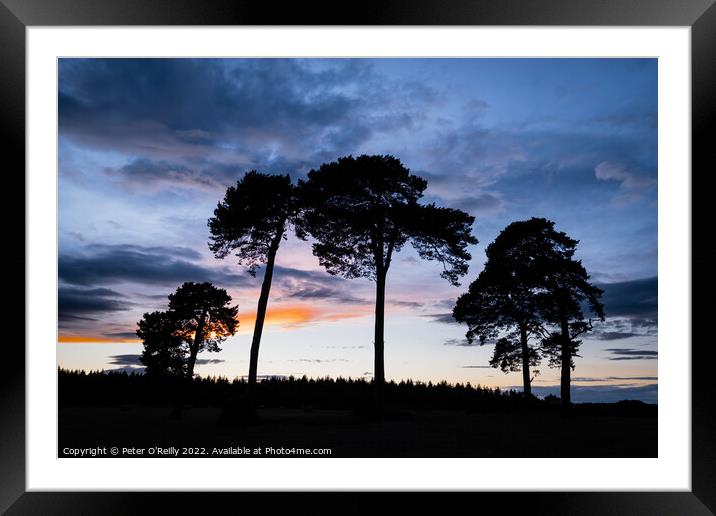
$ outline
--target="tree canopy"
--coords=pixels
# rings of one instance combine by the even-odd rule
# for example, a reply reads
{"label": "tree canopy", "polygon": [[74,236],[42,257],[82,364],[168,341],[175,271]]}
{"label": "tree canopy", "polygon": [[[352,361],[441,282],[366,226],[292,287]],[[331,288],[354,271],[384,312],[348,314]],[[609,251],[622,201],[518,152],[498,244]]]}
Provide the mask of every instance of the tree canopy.
{"label": "tree canopy", "polygon": [[308,180],[299,184],[305,196],[306,212],[298,231],[303,236],[309,234],[317,241],[313,245],[314,254],[329,273],[351,278],[364,277],[375,279],[377,275],[389,270],[394,252],[399,252],[409,239],[422,258],[440,261],[444,267],[442,275],[455,285],[465,272],[471,258],[466,246],[478,243],[470,232],[474,217],[460,210],[438,207],[433,204],[423,205],[418,202],[427,186],[427,180],[414,175],[395,157],[361,155],[356,158],[349,156],[322,165],[308,174]]}
{"label": "tree canopy", "polygon": [[217,258],[224,258],[233,252],[240,264],[246,266],[250,274],[255,275],[256,269],[267,262],[271,253],[277,250],[289,223],[293,222],[300,209],[295,187],[287,175],[274,175],[261,173],[254,170],[247,173],[235,185],[228,188],[223,199],[214,211],[214,215],[208,222],[210,233],[209,247]]}
{"label": "tree canopy", "polygon": [[170,312],[164,311],[157,311],[149,313],[145,313],[138,323],[137,335],[143,342],[144,348],[140,360],[146,369],[146,374],[153,376],[167,376],[180,377],[186,375],[186,365],[187,349],[184,345],[185,341],[183,337],[178,331],[178,325]]}
{"label": "tree canopy", "polygon": [[207,282],[201,283],[185,282],[174,293],[169,295],[168,310],[145,313],[138,323],[137,335],[142,339],[144,347],[142,358],[148,373],[176,375],[183,374],[189,378],[193,377],[197,354],[205,350],[215,352],[220,351],[219,345],[228,337],[235,333],[239,325],[237,318],[238,306],[230,306],[231,298],[224,289],[220,289]]}

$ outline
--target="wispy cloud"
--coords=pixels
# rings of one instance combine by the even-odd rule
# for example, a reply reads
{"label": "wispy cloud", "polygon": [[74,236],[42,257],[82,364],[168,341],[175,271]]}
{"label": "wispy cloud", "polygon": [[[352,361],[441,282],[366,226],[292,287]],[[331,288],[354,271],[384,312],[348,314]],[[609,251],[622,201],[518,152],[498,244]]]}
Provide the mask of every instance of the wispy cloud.
{"label": "wispy cloud", "polygon": [[658,355],[658,351],[630,348],[609,348],[604,351],[610,352],[612,356],[606,357],[610,360],[646,360],[657,359]]}

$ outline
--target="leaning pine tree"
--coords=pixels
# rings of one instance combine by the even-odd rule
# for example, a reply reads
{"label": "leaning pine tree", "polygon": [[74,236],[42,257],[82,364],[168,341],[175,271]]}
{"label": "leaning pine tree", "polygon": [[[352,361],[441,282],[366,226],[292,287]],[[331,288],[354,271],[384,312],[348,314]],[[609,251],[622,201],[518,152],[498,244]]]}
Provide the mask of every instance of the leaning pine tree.
{"label": "leaning pine tree", "polygon": [[274,270],[275,259],[281,242],[285,239],[288,226],[295,222],[300,210],[295,188],[289,176],[265,174],[250,170],[235,186],[228,187],[223,201],[219,203],[208,223],[211,235],[209,245],[215,256],[222,259],[232,253],[238,258],[238,263],[247,267],[250,275],[255,276],[258,267],[265,264],[265,270],[259,298],[250,353],[248,384],[248,401],[253,407],[257,374],[259,350]]}
{"label": "leaning pine tree", "polygon": [[364,277],[372,279],[376,285],[374,343],[375,348],[374,381],[378,411],[382,405],[382,387],[385,381],[384,360],[384,315],[386,278],[394,256],[409,240],[421,258],[440,261],[443,265],[442,276],[456,286],[458,279],[467,272],[470,256],[466,246],[478,243],[470,231],[475,218],[462,211],[418,202],[427,186],[427,180],[414,175],[394,156],[363,155],[356,158],[350,156],[341,158],[309,172],[307,180],[299,184],[305,204],[304,216],[297,228],[297,234],[304,238],[310,235],[314,238],[313,253],[330,274],[353,278]]}

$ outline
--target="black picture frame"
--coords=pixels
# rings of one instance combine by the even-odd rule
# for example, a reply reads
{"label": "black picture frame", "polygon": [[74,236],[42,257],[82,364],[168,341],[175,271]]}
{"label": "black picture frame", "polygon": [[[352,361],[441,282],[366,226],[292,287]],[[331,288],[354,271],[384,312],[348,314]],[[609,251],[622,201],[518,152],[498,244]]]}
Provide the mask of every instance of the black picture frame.
{"label": "black picture frame", "polygon": [[[7,207],[11,196],[18,204],[10,213],[24,212],[24,194],[25,144],[25,30],[28,26],[103,25],[460,25],[687,26],[691,28],[692,72],[692,237],[699,234],[696,224],[710,219],[697,205],[695,196],[713,194],[714,145],[708,137],[716,116],[716,0],[453,0],[449,2],[433,0],[384,0],[380,2],[293,2],[279,8],[272,3],[238,0],[0,0],[0,110]],[[716,391],[711,380],[714,358],[713,345],[703,330],[707,319],[708,302],[698,303],[696,293],[709,291],[713,281],[706,270],[708,238],[692,238],[692,277],[700,278],[692,287],[692,486],[691,492],[477,493],[450,496],[469,496],[475,508],[494,505],[504,512],[564,514],[690,514],[712,514],[716,509],[716,420],[713,416]],[[259,503],[254,493],[127,493],[25,492],[25,348],[6,341],[0,395],[2,435],[0,439],[0,509],[10,514],[126,514],[151,508],[150,502],[159,502],[164,513],[205,513],[207,507],[232,507],[236,509]],[[19,224],[9,223],[5,229],[18,231],[12,241],[13,251],[5,255],[7,271],[24,268],[25,252]],[[349,512],[374,510],[376,504],[369,497],[349,495],[356,500],[342,502]],[[306,497],[290,494],[278,498],[272,495],[272,513],[281,504],[300,505]],[[416,494],[410,498],[424,507],[423,494]],[[11,306],[24,306],[16,296]],[[452,498],[450,504],[462,503],[460,499]],[[14,292],[25,292],[18,284]],[[19,319],[10,309],[10,317]]]}

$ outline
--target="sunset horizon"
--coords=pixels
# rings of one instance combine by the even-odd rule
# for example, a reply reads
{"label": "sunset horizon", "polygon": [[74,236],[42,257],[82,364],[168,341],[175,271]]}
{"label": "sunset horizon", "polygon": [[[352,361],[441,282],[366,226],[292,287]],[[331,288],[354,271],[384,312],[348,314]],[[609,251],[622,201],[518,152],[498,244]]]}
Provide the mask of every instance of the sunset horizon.
{"label": "sunset horizon", "polygon": [[[441,277],[442,264],[422,259],[409,243],[397,252],[387,276],[385,303],[385,380],[446,383],[522,390],[522,373],[489,366],[494,345],[466,341],[467,326],[452,318],[454,304],[485,267],[487,247],[509,223],[542,216],[578,242],[576,256],[601,290],[606,318],[584,336],[572,375],[574,402],[612,402],[629,398],[657,404],[658,377],[657,150],[657,62],[651,59],[59,59],[59,254],[57,367],[70,370],[143,372],[142,341],[135,332],[144,313],[166,309],[167,299],[183,282],[209,282],[228,293],[238,310],[239,329],[221,344],[221,351],[199,353],[195,373],[201,377],[244,378],[249,372],[249,354],[264,266],[252,277],[232,254],[217,260],[210,250],[208,221],[226,191],[250,171],[289,175],[295,184],[320,166],[346,156],[391,155],[428,184],[422,202],[458,209],[476,218],[471,230],[480,242],[469,246],[469,268],[456,287]],[[290,230],[278,251],[258,363],[258,377],[373,378],[375,281],[330,275],[312,252],[313,238],[303,241]],[[546,359],[539,365],[532,385],[536,396],[559,395],[560,369],[549,367]]]}

